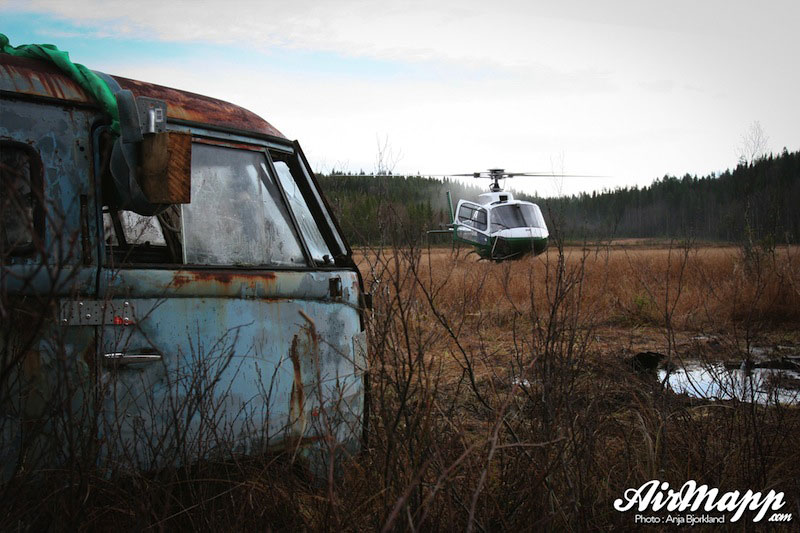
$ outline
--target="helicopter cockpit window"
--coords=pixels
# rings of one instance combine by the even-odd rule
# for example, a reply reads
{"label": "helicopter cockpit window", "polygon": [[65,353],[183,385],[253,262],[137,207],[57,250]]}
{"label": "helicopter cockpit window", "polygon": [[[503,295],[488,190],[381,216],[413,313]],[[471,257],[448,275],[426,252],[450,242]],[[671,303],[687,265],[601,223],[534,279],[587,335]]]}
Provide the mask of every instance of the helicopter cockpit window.
{"label": "helicopter cockpit window", "polygon": [[499,206],[492,209],[491,218],[491,232],[514,228],[523,227],[546,228],[544,220],[541,211],[538,206],[529,204],[514,204]]}
{"label": "helicopter cockpit window", "polygon": [[487,226],[487,214],[485,209],[470,205],[464,205],[460,206],[458,213],[458,223],[473,227],[479,230],[486,230]]}

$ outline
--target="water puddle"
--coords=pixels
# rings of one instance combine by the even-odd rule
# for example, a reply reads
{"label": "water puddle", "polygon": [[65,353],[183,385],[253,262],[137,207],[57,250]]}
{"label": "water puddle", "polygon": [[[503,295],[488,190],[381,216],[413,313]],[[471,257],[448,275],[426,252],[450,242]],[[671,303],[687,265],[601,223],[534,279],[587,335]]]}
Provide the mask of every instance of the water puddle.
{"label": "water puddle", "polygon": [[[800,405],[800,371],[795,370],[768,368],[728,368],[722,363],[688,362],[670,372],[666,383],[677,393],[684,393],[696,398],[723,400],[734,400],[764,404]],[[659,380],[663,382],[668,372],[662,368],[658,373]]]}

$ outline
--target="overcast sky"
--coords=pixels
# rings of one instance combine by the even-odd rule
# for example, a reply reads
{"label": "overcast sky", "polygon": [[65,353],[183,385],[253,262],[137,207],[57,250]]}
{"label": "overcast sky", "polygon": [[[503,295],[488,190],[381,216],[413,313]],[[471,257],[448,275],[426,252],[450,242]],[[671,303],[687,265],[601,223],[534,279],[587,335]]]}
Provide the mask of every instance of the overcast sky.
{"label": "overcast sky", "polygon": [[316,171],[374,169],[378,140],[389,140],[395,172],[434,174],[470,172],[497,166],[508,170],[600,174],[608,178],[530,181],[524,188],[545,195],[650,183],[663,175],[706,174],[736,166],[742,135],[755,120],[761,122],[771,152],[800,150],[800,1],[675,0],[559,1],[425,1],[381,2],[365,0],[307,1],[136,2],[112,0],[0,1],[0,29],[13,44],[52,43],[70,52],[73,60],[94,69],[205,94],[236,103],[261,115],[288,137],[299,140]]}

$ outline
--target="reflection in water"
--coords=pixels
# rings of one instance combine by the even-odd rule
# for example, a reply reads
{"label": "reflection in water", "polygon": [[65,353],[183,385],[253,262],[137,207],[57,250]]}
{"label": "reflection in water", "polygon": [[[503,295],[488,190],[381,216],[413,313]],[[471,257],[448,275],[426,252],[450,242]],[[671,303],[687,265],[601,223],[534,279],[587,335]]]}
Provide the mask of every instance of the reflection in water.
{"label": "reflection in water", "polygon": [[[797,387],[800,379],[800,372],[794,371],[756,368],[749,370],[738,369],[729,371],[720,363],[703,364],[698,362],[688,363],[670,372],[667,384],[677,393],[685,393],[692,397],[722,400],[738,399],[740,401],[764,404],[800,404],[800,391]],[[666,375],[666,370],[659,370],[659,380],[663,382]],[[781,386],[792,382],[794,386]]]}

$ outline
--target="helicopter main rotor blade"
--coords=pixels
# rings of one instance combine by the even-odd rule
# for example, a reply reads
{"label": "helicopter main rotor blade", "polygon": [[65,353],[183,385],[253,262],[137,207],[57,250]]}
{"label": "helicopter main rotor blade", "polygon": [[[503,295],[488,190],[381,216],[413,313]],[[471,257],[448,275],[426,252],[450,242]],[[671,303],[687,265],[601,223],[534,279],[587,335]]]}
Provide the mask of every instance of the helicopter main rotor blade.
{"label": "helicopter main rotor blade", "polygon": [[469,177],[495,179],[502,179],[520,176],[537,177],[607,177],[609,176],[596,175],[574,174],[567,174],[547,172],[511,172],[497,173],[493,174],[489,172],[475,172],[471,173],[447,174],[443,176],[456,177]]}
{"label": "helicopter main rotor blade", "polygon": [[506,177],[527,176],[532,177],[606,177],[608,176],[596,175],[572,174],[551,173],[539,172],[534,173],[509,173],[504,175]]}
{"label": "helicopter main rotor blade", "polygon": [[[469,177],[489,179],[503,179],[521,176],[526,177],[572,177],[605,178],[610,176],[598,175],[572,174],[565,174],[545,172],[517,172],[498,174],[493,175],[487,172],[477,172],[473,173],[447,174],[418,174],[419,177]],[[385,177],[406,176],[403,174],[340,174],[331,174],[330,177],[348,178],[351,177]],[[322,175],[327,175],[323,173],[316,173]]]}

